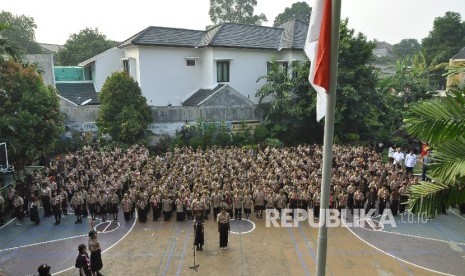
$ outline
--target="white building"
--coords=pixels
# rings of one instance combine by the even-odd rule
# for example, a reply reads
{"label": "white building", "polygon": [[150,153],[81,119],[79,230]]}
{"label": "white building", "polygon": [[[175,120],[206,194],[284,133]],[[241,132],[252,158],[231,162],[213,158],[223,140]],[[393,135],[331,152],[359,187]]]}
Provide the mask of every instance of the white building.
{"label": "white building", "polygon": [[158,106],[181,106],[189,97],[202,90],[212,90],[220,84],[227,84],[253,102],[256,102],[255,94],[258,88],[263,85],[263,81],[256,82],[260,76],[266,75],[268,62],[274,57],[285,65],[294,60],[304,60],[303,50],[309,24],[299,20],[290,20],[277,27],[269,27],[230,23],[223,23],[212,27],[205,31],[157,27],[149,27],[131,37],[117,46],[79,64],[85,68],[86,78],[94,80],[96,89],[100,91],[107,77],[117,71],[127,71],[139,84],[143,94],[147,99],[149,105]]}

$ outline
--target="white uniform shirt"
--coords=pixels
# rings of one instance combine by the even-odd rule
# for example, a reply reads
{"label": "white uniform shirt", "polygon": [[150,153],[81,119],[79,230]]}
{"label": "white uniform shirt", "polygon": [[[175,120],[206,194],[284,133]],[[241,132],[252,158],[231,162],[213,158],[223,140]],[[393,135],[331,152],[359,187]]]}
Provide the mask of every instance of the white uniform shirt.
{"label": "white uniform shirt", "polygon": [[414,167],[417,161],[417,156],[414,154],[408,154],[405,159],[405,163],[406,167]]}

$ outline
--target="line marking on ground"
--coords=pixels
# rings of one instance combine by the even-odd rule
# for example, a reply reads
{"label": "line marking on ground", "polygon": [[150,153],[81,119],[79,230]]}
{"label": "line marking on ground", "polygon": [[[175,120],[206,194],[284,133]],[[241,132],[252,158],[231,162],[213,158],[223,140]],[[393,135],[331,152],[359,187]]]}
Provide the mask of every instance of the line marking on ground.
{"label": "line marking on ground", "polygon": [[[115,246],[123,240],[133,229],[136,224],[136,223],[138,216],[137,212],[136,212],[134,217],[134,221],[131,227],[128,232],[121,237],[117,242],[110,246],[106,249],[102,251],[102,254],[106,252]],[[68,268],[58,272],[51,274],[53,275],[57,275],[65,272],[74,268],[74,266],[72,266]],[[110,231],[106,233],[109,233],[113,231]],[[83,235],[86,236],[88,235]]]}
{"label": "line marking on ground", "polygon": [[12,219],[8,222],[0,227],[0,229],[2,229],[8,225],[16,219],[14,218]]}
{"label": "line marking on ground", "polygon": [[287,229],[290,236],[292,242],[294,246],[294,248],[298,256],[299,262],[300,260],[301,265],[304,269],[305,271],[305,275],[310,275],[310,272],[303,258],[302,253],[298,247],[296,241],[294,234],[291,229],[291,228],[288,227]]}
{"label": "line marking on ground", "polygon": [[381,249],[362,238],[356,233],[348,226],[345,224],[344,220],[341,220],[342,222],[349,231],[360,240],[371,247],[395,259],[425,270],[431,272],[443,275],[453,276],[453,274],[450,274],[431,269],[405,260],[391,254]]}

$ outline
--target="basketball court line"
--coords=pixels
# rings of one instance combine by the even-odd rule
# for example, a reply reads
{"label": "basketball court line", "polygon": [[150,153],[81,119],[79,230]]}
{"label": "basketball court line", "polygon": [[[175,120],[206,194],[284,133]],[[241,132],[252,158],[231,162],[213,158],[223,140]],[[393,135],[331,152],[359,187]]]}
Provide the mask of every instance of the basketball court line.
{"label": "basketball court line", "polygon": [[[137,212],[136,212],[134,217],[134,221],[133,224],[127,233],[122,236],[117,242],[110,246],[106,249],[102,251],[102,254],[106,252],[115,246],[123,240],[133,229],[136,223],[138,216]],[[63,273],[72,269],[76,267],[72,266],[70,266],[70,267],[61,271],[53,273],[52,275],[57,275]],[[111,232],[106,232],[108,233],[112,232],[110,231]],[[86,236],[88,235],[83,235]]]}
{"label": "basketball court line", "polygon": [[12,219],[8,222],[0,227],[0,230],[7,226],[8,225],[16,219],[14,218]]}
{"label": "basketball court line", "polygon": [[453,276],[453,274],[450,274],[438,271],[413,263],[410,262],[398,257],[391,254],[381,249],[362,238],[357,234],[348,226],[345,224],[344,220],[341,220],[342,222],[349,231],[360,240],[371,247],[395,259],[403,262],[421,269],[423,269],[427,271],[443,275]]}
{"label": "basketball court line", "polygon": [[465,220],[465,217],[461,216],[463,215],[458,214],[454,211],[450,209],[448,210],[463,220]]}
{"label": "basketball court line", "polygon": [[292,242],[294,246],[294,249],[297,254],[297,255],[302,267],[303,267],[305,271],[305,275],[311,275],[309,269],[304,260],[302,252],[300,250],[297,245],[296,239],[293,232],[291,228],[287,227],[289,228],[286,228],[288,232]]}
{"label": "basketball court line", "polygon": [[[255,230],[256,226],[256,225],[253,221],[246,219],[242,219],[242,221],[247,221],[251,223],[252,225],[252,229],[248,231],[242,232],[240,232],[230,231],[230,233],[238,235],[246,234],[250,233]],[[236,221],[233,219],[231,219],[231,221]]]}
{"label": "basketball court line", "polygon": [[[385,230],[378,230],[363,228],[365,230],[369,231],[387,233],[402,236],[404,236],[416,238],[428,240],[447,243],[454,242],[455,244],[455,241],[450,241],[438,239],[426,237],[414,235],[402,233],[397,232],[393,232]],[[465,243],[459,242],[456,243],[459,245],[465,245]]]}

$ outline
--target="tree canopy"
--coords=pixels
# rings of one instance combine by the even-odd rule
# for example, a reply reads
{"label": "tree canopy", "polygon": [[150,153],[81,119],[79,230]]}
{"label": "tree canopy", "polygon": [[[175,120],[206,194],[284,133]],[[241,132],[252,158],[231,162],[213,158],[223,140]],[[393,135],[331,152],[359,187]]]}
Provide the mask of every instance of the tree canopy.
{"label": "tree canopy", "polygon": [[267,22],[267,18],[263,13],[259,15],[254,15],[254,9],[257,4],[257,0],[210,0],[210,5],[209,14],[211,21],[215,24],[226,22],[241,23],[247,24],[260,25],[264,22]]}
{"label": "tree canopy", "polygon": [[107,134],[110,135],[113,141],[127,145],[141,142],[145,138],[148,125],[152,120],[151,111],[147,104],[146,99],[142,94],[141,90],[137,82],[130,77],[126,72],[116,72],[107,78],[99,94],[101,105],[96,123],[101,135]]}
{"label": "tree canopy", "polygon": [[4,60],[0,59],[0,139],[7,142],[9,147],[13,149],[10,153],[12,159],[16,166],[22,167],[29,164],[40,155],[49,152],[53,147],[59,136],[63,132],[64,124],[63,126],[64,119],[59,108],[59,100],[56,90],[44,84],[42,79],[33,66],[22,65],[12,60]]}
{"label": "tree canopy", "polygon": [[93,29],[89,28],[85,28],[77,34],[72,34],[69,39],[65,42],[64,48],[60,49],[57,55],[57,61],[60,65],[67,66],[74,66],[88,59],[117,45],[117,43],[113,41],[107,40],[105,35],[99,32],[97,28]]}
{"label": "tree canopy", "polygon": [[3,38],[8,39],[11,46],[18,49],[23,53],[28,54],[35,54],[42,53],[42,50],[40,46],[35,40],[35,29],[38,27],[35,23],[34,18],[23,15],[16,16],[9,12],[3,11],[0,14],[0,23],[7,27],[2,31]]}
{"label": "tree canopy", "polygon": [[428,65],[433,66],[443,63],[447,63],[451,57],[458,53],[462,49],[465,44],[465,22],[462,22],[461,15],[456,12],[446,12],[444,16],[435,18],[433,25],[433,29],[430,31],[428,36],[422,40],[421,48],[424,53]]}
{"label": "tree canopy", "polygon": [[[377,76],[374,69],[369,65],[373,57],[372,51],[376,45],[372,42],[368,42],[363,34],[354,35],[354,30],[348,28],[348,20],[342,20],[340,28],[340,38],[337,98],[335,121],[335,134],[339,141],[366,141],[374,138],[377,132],[382,126],[385,107],[383,104],[382,95],[376,88]],[[292,63],[288,71],[277,61],[272,62],[267,75],[260,78],[268,81],[258,90],[257,95],[260,99],[259,104],[265,111],[266,120],[276,138],[283,139],[286,144],[289,140],[294,143],[322,141],[322,123],[316,123],[315,112],[315,106],[316,92],[310,87],[307,79],[309,65],[307,59],[306,63]]]}
{"label": "tree canopy", "polygon": [[308,23],[310,20],[311,9],[307,2],[297,2],[292,4],[290,8],[288,7],[281,13],[276,16],[274,20],[273,26],[277,26],[291,19],[299,19],[304,21]]}
{"label": "tree canopy", "polygon": [[392,49],[394,54],[396,58],[401,59],[405,58],[412,57],[420,51],[420,45],[417,39],[404,39],[399,42],[400,43],[394,44]]}

